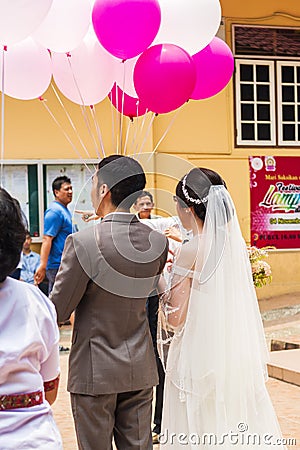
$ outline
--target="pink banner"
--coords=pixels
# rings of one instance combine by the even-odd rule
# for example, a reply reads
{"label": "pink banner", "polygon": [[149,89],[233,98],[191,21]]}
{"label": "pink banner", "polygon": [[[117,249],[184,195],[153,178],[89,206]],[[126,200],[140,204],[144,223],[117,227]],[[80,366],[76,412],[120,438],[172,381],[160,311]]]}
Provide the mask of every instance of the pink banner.
{"label": "pink banner", "polygon": [[279,249],[300,249],[300,157],[290,157],[258,156],[249,158],[250,176],[251,216],[251,244],[260,248],[266,246],[274,246]]}

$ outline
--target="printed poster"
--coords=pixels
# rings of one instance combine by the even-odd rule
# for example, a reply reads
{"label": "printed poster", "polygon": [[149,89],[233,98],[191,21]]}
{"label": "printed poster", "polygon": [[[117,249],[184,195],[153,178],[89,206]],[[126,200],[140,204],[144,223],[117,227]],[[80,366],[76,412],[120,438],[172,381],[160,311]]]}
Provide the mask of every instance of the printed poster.
{"label": "printed poster", "polygon": [[260,248],[266,246],[273,246],[279,249],[300,249],[300,157],[268,156],[249,157],[250,175],[250,192],[251,214],[251,244]]}

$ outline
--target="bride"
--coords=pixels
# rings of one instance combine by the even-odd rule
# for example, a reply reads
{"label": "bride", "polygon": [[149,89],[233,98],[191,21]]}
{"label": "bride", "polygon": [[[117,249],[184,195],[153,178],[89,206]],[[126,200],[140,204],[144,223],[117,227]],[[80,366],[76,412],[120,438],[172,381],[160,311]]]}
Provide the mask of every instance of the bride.
{"label": "bride", "polygon": [[247,252],[232,200],[221,177],[214,171],[202,168],[194,168],[177,184],[175,200],[178,215],[184,228],[193,230],[193,238],[182,246],[173,263],[171,281],[161,299],[160,330],[158,341],[162,360],[166,365],[165,396],[163,410],[162,432],[160,438],[161,450],[190,449],[194,448],[211,449],[215,448],[226,449],[261,449],[276,445],[276,449],[285,449],[275,413],[266,388],[268,354]]}

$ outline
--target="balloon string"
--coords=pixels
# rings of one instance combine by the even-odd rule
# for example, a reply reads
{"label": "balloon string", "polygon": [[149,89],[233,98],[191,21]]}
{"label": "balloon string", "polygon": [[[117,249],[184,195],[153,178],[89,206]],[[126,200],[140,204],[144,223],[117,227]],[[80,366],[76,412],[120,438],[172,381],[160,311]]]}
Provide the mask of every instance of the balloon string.
{"label": "balloon string", "polygon": [[79,141],[88,157],[89,158],[91,159],[91,157],[83,141],[82,140],[70,115],[62,101],[58,93],[53,84],[54,83],[51,83],[51,87],[58,101],[65,113],[68,119],[70,124],[76,135]]}
{"label": "balloon string", "polygon": [[[139,121],[139,99],[136,104],[136,125],[134,133],[130,146],[131,148],[134,145],[136,136],[137,134],[138,127]],[[133,118],[131,118],[131,119],[133,123]]]}
{"label": "balloon string", "polygon": [[4,119],[5,107],[4,109],[5,103],[4,81],[5,72],[4,68],[5,60],[5,55],[6,47],[3,47],[2,52],[2,75],[1,92],[2,90],[1,97],[1,159],[0,180],[0,186],[4,185],[3,184],[4,172],[4,127],[5,123]]}
{"label": "balloon string", "polygon": [[96,117],[96,112],[95,105],[91,105],[90,108],[91,113],[94,121],[94,123],[97,133],[100,144],[101,150],[104,158],[105,156],[106,158],[105,151],[102,136],[101,130],[99,126],[99,124]]}
{"label": "balloon string", "polygon": [[130,120],[127,127],[126,136],[124,145],[124,149],[123,154],[126,155],[126,149],[128,141],[129,134],[130,128],[131,130],[131,125],[133,121],[131,118]]}
{"label": "balloon string", "polygon": [[178,115],[179,111],[179,109],[177,109],[167,128],[160,139],[157,143],[155,147],[149,156],[148,160],[146,161],[148,162],[154,154],[161,143],[164,139],[171,128]]}
{"label": "balloon string", "polygon": [[54,121],[58,126],[64,135],[65,137],[72,147],[82,163],[83,163],[90,173],[92,173],[92,170],[91,170],[83,159],[80,153],[75,146],[69,136],[54,115],[46,103],[46,100],[41,97],[39,97],[39,99]]}
{"label": "balloon string", "polygon": [[[141,139],[143,133],[143,129],[146,122],[146,114],[145,114],[142,121],[141,129],[139,130],[137,125],[136,130],[136,134],[135,136],[136,140],[136,144],[134,152],[134,156],[137,153],[139,144],[139,139]],[[148,113],[148,108],[147,111]]]}
{"label": "balloon string", "polygon": [[[110,104],[111,108],[111,118],[112,128],[111,126],[112,132],[112,145],[114,148],[115,138],[115,119],[114,121],[115,115],[115,109],[113,105],[113,90],[112,88],[111,95],[111,100]],[[116,87],[115,92],[117,92],[117,85],[115,85]]]}
{"label": "balloon string", "polygon": [[117,155],[119,152],[119,130],[120,132],[119,125],[119,119],[120,115],[119,110],[119,99],[118,90],[118,86],[116,83],[116,110],[115,115],[116,113],[116,139]]}
{"label": "balloon string", "polygon": [[133,136],[130,144],[130,148],[132,148],[134,145],[136,141],[137,134],[139,122],[139,116],[137,116],[136,119],[135,124],[135,128]]}
{"label": "balloon string", "polygon": [[122,153],[122,143],[123,125],[123,121],[124,113],[123,115],[124,109],[124,104],[125,94],[124,90],[125,88],[126,70],[126,66],[125,68],[126,61],[123,61],[123,77],[122,96],[121,112],[120,117],[120,132],[121,150],[121,155]]}
{"label": "balloon string", "polygon": [[149,134],[152,128],[152,125],[154,120],[156,116],[156,115],[154,112],[153,115],[150,121],[146,132],[138,153],[136,156],[137,161],[138,160],[146,142]]}
{"label": "balloon string", "polygon": [[85,106],[86,106],[83,98],[78,84],[73,69],[71,62],[71,55],[70,53],[66,53],[67,60],[71,71],[73,80],[76,88],[80,97],[81,103],[80,108],[83,115],[84,120],[90,135],[94,143],[97,155],[99,159],[101,159],[96,141],[93,133],[91,127],[88,117],[86,113]]}

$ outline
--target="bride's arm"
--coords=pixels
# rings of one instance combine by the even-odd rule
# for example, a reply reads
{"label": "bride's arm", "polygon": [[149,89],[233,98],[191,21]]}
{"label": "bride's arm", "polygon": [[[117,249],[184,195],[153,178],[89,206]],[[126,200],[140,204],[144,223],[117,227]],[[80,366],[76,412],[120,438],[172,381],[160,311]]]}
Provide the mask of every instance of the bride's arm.
{"label": "bride's arm", "polygon": [[183,277],[175,274],[172,281],[172,285],[167,301],[167,320],[168,324],[174,328],[181,326],[185,322],[188,306],[190,294],[191,284],[191,279],[187,277]]}
{"label": "bride's arm", "polygon": [[182,325],[185,321],[187,312],[190,295],[191,285],[191,281],[190,274],[194,267],[194,251],[189,244],[185,244],[181,248],[179,252],[175,255],[172,270],[171,288],[165,293],[163,300],[165,304],[164,310],[167,322],[171,327],[175,328]]}

